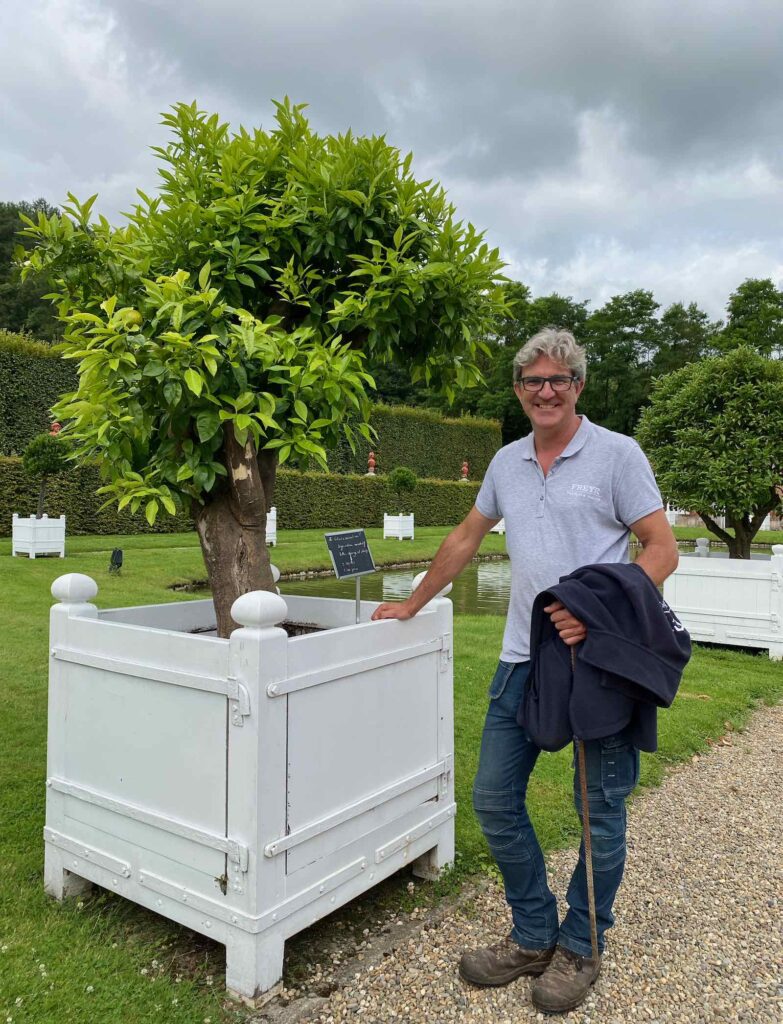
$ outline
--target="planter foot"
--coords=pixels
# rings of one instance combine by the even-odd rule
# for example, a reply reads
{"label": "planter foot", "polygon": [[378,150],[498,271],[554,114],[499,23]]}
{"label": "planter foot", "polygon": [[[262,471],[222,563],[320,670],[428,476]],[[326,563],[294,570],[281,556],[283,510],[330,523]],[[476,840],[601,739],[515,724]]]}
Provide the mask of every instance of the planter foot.
{"label": "planter foot", "polygon": [[236,931],[226,942],[226,987],[230,996],[256,1009],[262,1006],[277,995],[282,989],[284,946],[284,937],[274,934],[255,935]]}
{"label": "planter foot", "polygon": [[62,854],[47,843],[45,852],[44,883],[45,892],[56,900],[61,901],[67,898],[87,894],[92,890],[92,882],[73,873],[64,867]]}
{"label": "planter foot", "polygon": [[412,862],[411,867],[414,875],[425,880],[434,881],[440,877],[444,869],[454,862],[454,847],[453,834],[449,836],[444,836],[436,846]]}

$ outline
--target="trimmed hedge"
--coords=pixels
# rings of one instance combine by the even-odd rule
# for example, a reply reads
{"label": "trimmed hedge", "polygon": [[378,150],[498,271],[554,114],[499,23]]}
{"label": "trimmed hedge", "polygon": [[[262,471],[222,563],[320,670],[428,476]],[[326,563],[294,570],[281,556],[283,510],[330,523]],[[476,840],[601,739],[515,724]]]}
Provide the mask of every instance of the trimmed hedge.
{"label": "trimmed hedge", "polygon": [[35,435],[49,431],[51,420],[49,410],[62,393],[76,389],[77,380],[75,367],[60,357],[51,347],[32,340],[25,336],[0,330],[0,455],[21,454]]}
{"label": "trimmed hedge", "polygon": [[376,442],[371,444],[359,437],[355,455],[346,441],[327,456],[331,472],[364,474],[367,470],[367,459],[370,449],[375,452],[378,474],[386,474],[398,466],[408,467],[420,478],[459,481],[463,460],[468,459],[470,479],[481,481],[495,452],[502,446],[501,426],[499,421],[466,416],[456,419],[446,418],[434,410],[401,406],[388,406],[375,404],[369,421],[378,433]]}
{"label": "trimmed hedge", "polygon": [[303,473],[282,469],[278,471],[275,501],[278,511],[278,529],[318,529],[383,526],[383,513],[413,512],[418,526],[454,525],[461,521],[475,502],[479,484],[439,480],[419,480],[414,491],[400,498],[392,492],[383,478],[340,474]]}
{"label": "trimmed hedge", "polygon": [[[386,474],[398,466],[407,466],[420,478],[459,480],[463,460],[468,459],[471,479],[481,480],[491,459],[502,443],[500,422],[467,416],[456,419],[446,418],[434,410],[376,404],[372,410],[371,423],[378,433],[377,442],[371,445],[359,436],[355,454],[345,440],[329,457],[330,472],[365,474],[369,450],[375,450],[378,474]],[[33,341],[25,336],[0,330],[0,455],[21,455],[34,436],[48,430],[51,420],[49,410],[62,394],[76,389],[78,381],[76,366],[62,359],[50,346]]]}
{"label": "trimmed hedge", "polygon": [[[473,505],[479,484],[454,481],[419,480],[414,492],[400,500],[380,477],[311,473],[280,469],[278,473],[275,500],[281,529],[320,529],[382,526],[383,513],[414,512],[419,526],[452,525],[461,521]],[[111,506],[98,513],[101,500],[95,493],[100,483],[96,467],[81,467],[49,480],[45,512],[51,517],[67,515],[67,534],[124,534],[181,532],[193,529],[191,519],[184,512],[175,517],[160,515],[155,527],[150,527],[142,513],[132,516],[126,509],[119,513]],[[10,536],[13,512],[23,515],[36,514],[37,488],[23,471],[20,458],[0,457],[0,536]]]}
{"label": "trimmed hedge", "polygon": [[[120,533],[124,534],[180,532],[192,529],[190,517],[183,513],[176,517],[161,516],[155,527],[150,527],[142,512],[133,517],[126,509],[118,513],[115,506],[97,512],[104,499],[94,493],[101,484],[96,467],[72,467],[59,476],[49,478],[44,512],[52,518],[65,514],[67,518],[66,529],[68,535]],[[38,485],[25,474],[20,458],[0,456],[0,536],[10,536],[13,512],[23,516],[36,514]]]}

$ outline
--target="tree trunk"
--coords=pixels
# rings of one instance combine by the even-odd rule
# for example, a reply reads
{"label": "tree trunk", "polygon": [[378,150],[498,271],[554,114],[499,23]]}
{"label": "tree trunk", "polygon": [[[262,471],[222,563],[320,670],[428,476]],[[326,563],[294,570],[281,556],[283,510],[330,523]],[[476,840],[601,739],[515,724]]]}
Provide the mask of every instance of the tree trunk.
{"label": "tree trunk", "polygon": [[729,558],[742,559],[751,559],[751,543],[768,513],[775,507],[775,493],[769,505],[764,506],[755,510],[752,515],[746,514],[738,518],[726,515],[727,530],[722,529],[709,515],[700,512],[700,516],[711,531],[728,545]]}
{"label": "tree trunk", "polygon": [[265,451],[258,454],[250,437],[243,448],[236,440],[232,429],[229,425],[224,430],[223,459],[228,475],[223,484],[196,509],[194,516],[216,611],[218,636],[227,638],[237,626],[230,614],[233,603],[242,594],[255,590],[274,590],[268,550],[265,540],[266,515],[272,499],[276,470],[276,455]]}
{"label": "tree trunk", "polygon": [[751,533],[748,523],[745,518],[738,520],[734,520],[728,515],[726,519],[728,526],[734,530],[734,536],[728,541],[729,558],[742,559],[751,559],[751,541],[755,531]]}
{"label": "tree trunk", "polygon": [[38,506],[36,517],[37,519],[41,519],[44,513],[46,491],[47,489],[47,481],[46,476],[42,477],[39,489]]}

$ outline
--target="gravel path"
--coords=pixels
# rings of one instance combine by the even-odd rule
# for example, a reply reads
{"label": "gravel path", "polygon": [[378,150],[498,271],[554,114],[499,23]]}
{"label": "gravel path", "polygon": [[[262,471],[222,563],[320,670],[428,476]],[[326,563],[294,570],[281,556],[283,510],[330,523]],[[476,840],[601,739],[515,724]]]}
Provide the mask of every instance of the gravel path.
{"label": "gravel path", "polygon": [[[729,734],[707,754],[673,771],[663,786],[633,801],[629,814],[629,851],[625,879],[616,903],[617,923],[609,934],[600,977],[584,1005],[559,1019],[596,1024],[737,1021],[759,1024],[783,1024],[783,706],[758,710],[745,732]],[[547,1019],[531,1006],[527,978],[496,990],[474,989],[458,980],[456,966],[462,949],[494,941],[508,929],[508,915],[501,891],[493,886],[437,923],[413,933],[403,945],[373,965],[356,964],[355,977],[319,1005],[309,1020],[330,1024],[345,1021],[444,1024],[451,1021],[504,1024]],[[554,892],[564,893],[574,862],[575,852],[553,855],[550,865]]]}

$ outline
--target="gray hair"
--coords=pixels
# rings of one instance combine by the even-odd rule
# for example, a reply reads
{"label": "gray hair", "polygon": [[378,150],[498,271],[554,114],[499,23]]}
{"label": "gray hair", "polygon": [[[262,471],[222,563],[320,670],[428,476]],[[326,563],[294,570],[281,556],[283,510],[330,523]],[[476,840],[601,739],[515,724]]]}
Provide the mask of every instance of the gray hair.
{"label": "gray hair", "polygon": [[584,349],[577,344],[573,334],[569,331],[547,326],[530,338],[517,353],[513,362],[513,380],[516,384],[520,379],[525,368],[542,356],[544,356],[567,367],[583,382],[586,376],[586,354]]}

